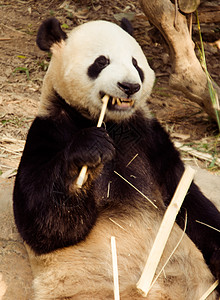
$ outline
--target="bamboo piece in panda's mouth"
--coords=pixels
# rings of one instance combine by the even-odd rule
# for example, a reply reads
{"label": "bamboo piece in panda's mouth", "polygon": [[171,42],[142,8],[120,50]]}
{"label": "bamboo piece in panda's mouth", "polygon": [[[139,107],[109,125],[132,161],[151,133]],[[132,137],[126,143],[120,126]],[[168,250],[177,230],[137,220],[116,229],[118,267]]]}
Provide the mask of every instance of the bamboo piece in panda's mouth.
{"label": "bamboo piece in panda's mouth", "polygon": [[[106,94],[102,99],[103,105],[102,103],[102,108],[100,114],[97,125],[97,127],[101,127],[105,114],[109,98],[108,94],[107,96]],[[81,169],[81,170],[77,179],[76,184],[77,188],[81,188],[84,182],[88,167],[85,164]]]}

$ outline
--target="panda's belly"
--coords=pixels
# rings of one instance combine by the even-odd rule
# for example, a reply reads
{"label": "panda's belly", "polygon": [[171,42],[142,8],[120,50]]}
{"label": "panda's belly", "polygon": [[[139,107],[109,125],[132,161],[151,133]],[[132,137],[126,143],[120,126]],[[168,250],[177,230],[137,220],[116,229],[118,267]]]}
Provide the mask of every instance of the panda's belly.
{"label": "panda's belly", "polygon": [[[143,299],[136,290],[135,286],[140,277],[148,255],[155,237],[158,230],[161,219],[160,213],[155,213],[143,211],[132,214],[128,217],[110,215],[107,211],[99,219],[85,241],[73,246],[56,251],[50,254],[43,255],[38,257],[30,253],[31,263],[35,272],[34,289],[40,291],[38,300],[45,299],[64,299],[61,297],[73,297],[69,299],[113,299],[113,276],[112,267],[111,236],[115,236],[117,252],[120,291],[121,299]],[[185,237],[168,265],[151,290],[149,299],[198,299],[202,294],[212,283],[212,277],[207,267],[204,262],[201,254],[187,237]],[[159,266],[157,272],[161,269],[164,263],[177,243],[181,236],[182,232],[176,224],[173,229]],[[193,288],[189,286],[193,284]],[[47,298],[49,294],[51,298]]]}

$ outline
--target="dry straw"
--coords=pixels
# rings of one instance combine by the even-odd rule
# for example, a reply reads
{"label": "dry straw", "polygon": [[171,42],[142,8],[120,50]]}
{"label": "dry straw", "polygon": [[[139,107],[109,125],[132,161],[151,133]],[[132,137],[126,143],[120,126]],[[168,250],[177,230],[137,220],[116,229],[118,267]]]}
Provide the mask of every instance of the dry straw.
{"label": "dry straw", "polygon": [[186,211],[185,223],[183,231],[181,236],[178,242],[170,254],[160,271],[154,279],[150,287],[150,290],[155,283],[159,277],[162,272],[164,272],[164,270],[169,261],[173,255],[180,244],[185,234],[187,223],[187,213]]}
{"label": "dry straw", "polygon": [[120,177],[122,179],[131,186],[139,193],[148,201],[156,208],[159,208],[152,202],[154,201],[152,201],[144,194],[136,187],[125,178],[120,174],[118,172],[114,171],[114,173]]}

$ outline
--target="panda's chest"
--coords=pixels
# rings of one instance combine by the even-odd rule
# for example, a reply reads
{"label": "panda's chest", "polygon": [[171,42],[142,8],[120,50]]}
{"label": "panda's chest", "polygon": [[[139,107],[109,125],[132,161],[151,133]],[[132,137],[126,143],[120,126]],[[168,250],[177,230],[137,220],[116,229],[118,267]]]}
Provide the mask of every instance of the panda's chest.
{"label": "panda's chest", "polygon": [[105,165],[101,173],[94,183],[94,196],[97,202],[102,205],[110,205],[111,207],[116,205],[137,205],[138,203],[142,205],[150,205],[152,204],[147,202],[149,198],[154,204],[158,199],[158,187],[153,178],[150,166],[144,152],[138,143],[134,141],[133,136],[131,139],[130,135],[118,136],[118,143],[116,147],[116,155],[115,159]]}
{"label": "panda's chest", "polygon": [[125,160],[130,158],[133,154],[134,152],[138,152],[142,150],[141,148],[140,150],[140,145],[143,138],[143,133],[141,129],[136,126],[132,125],[131,123],[127,124],[120,124],[115,123],[111,124],[107,124],[107,128],[108,133],[113,140],[117,151],[125,157]]}

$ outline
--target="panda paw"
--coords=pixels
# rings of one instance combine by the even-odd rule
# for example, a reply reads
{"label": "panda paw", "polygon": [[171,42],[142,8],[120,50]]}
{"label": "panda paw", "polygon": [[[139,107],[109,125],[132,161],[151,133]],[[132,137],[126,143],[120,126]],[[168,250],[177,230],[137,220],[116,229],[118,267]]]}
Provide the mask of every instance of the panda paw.
{"label": "panda paw", "polygon": [[77,167],[81,167],[86,164],[90,168],[95,168],[101,164],[103,164],[108,161],[112,160],[115,155],[115,149],[113,141],[109,136],[107,132],[104,128],[92,127],[80,131],[79,135],[77,137],[72,143],[69,149],[68,157]]}

